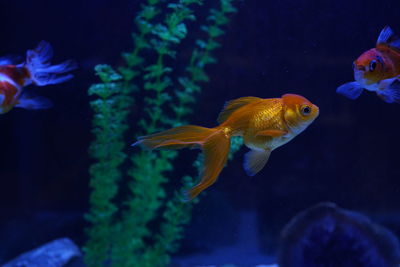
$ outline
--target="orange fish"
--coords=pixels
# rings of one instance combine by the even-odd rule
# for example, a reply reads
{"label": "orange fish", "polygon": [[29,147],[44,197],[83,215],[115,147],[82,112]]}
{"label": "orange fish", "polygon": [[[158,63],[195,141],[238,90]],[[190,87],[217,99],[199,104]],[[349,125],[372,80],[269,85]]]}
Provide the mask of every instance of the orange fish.
{"label": "orange fish", "polygon": [[266,164],[271,152],[275,149],[285,144],[307,128],[319,114],[319,108],[303,97],[295,94],[286,94],[279,98],[264,99],[256,97],[242,97],[227,103],[217,119],[220,125],[214,128],[208,128],[191,125],[177,127],[158,133],[141,137],[133,145],[141,145],[150,149],[164,148],[169,149],[178,149],[186,147],[200,147],[204,154],[204,165],[200,182],[186,193],[185,199],[189,200],[195,197],[202,191],[213,184],[216,180],[226,163],[230,147],[230,137],[235,136],[243,136],[245,145],[252,150],[245,154],[244,163],[244,168],[248,175],[252,176],[259,172]]}
{"label": "orange fish", "polygon": [[347,83],[337,88],[337,92],[344,95],[349,98],[356,99],[362,93],[363,89],[376,92],[378,96],[388,103],[400,103],[400,39],[395,35],[390,27],[386,26],[381,32],[378,38],[376,47],[365,52],[354,61],[353,64],[355,82]]}
{"label": "orange fish", "polygon": [[57,65],[51,65],[50,60],[53,54],[51,46],[47,43],[43,41],[39,43],[36,49],[27,51],[27,55],[26,62],[16,65],[13,64],[12,60],[5,58],[0,58],[0,114],[3,114],[9,111],[14,107],[18,107],[28,109],[43,109],[51,106],[51,102],[47,99],[43,97],[35,97],[25,93],[23,89],[30,84],[34,84],[38,86],[43,86],[51,84],[56,84],[64,82],[72,78],[73,74],[64,74],[76,68],[76,64],[72,61],[69,60]]}

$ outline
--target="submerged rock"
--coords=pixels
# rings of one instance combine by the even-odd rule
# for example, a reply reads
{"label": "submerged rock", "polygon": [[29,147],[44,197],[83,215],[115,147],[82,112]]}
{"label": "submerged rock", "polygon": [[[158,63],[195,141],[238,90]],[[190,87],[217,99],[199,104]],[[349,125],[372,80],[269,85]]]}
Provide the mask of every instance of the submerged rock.
{"label": "submerged rock", "polygon": [[5,264],[1,267],[60,267],[65,266],[73,260],[81,256],[81,253],[79,249],[70,239],[66,238],[61,238],[48,243],[40,247],[25,253]]}
{"label": "submerged rock", "polygon": [[327,203],[319,204],[298,214],[286,225],[282,233],[281,243],[278,258],[278,265],[281,267],[321,267],[325,266],[338,267],[390,267],[394,266],[398,267],[400,263],[400,246],[397,237],[391,232],[383,227],[373,223],[366,217],[359,213],[339,208],[333,203]]}

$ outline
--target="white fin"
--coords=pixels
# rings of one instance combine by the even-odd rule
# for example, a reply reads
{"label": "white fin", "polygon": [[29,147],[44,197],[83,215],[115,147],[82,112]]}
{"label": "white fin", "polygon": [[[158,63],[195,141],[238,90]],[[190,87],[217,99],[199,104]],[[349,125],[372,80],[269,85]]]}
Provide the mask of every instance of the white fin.
{"label": "white fin", "polygon": [[398,49],[400,49],[400,39],[396,36],[395,35],[393,31],[389,26],[385,26],[383,30],[381,32],[379,36],[377,41],[377,45],[380,44],[385,44],[391,47]]}
{"label": "white fin", "polygon": [[380,90],[377,91],[378,96],[388,103],[400,103],[400,77],[396,77],[396,78],[387,79],[380,81],[379,86]]}
{"label": "white fin", "polygon": [[336,92],[345,96],[351,99],[355,99],[359,97],[361,94],[364,88],[363,88],[356,82],[351,82],[344,84],[337,88]]}
{"label": "white fin", "polygon": [[272,151],[268,150],[251,150],[245,154],[244,159],[244,169],[249,176],[253,176],[263,169],[263,168],[267,162]]}
{"label": "white fin", "polygon": [[39,86],[44,86],[50,84],[56,84],[61,83],[73,78],[73,74],[63,74],[73,70],[77,67],[74,61],[69,60],[57,65],[51,65],[50,60],[53,55],[53,51],[50,45],[46,41],[41,41],[37,47],[33,50],[28,50],[27,55],[26,66],[30,73],[32,81]]}
{"label": "white fin", "polygon": [[52,102],[48,99],[44,97],[36,96],[32,96],[25,93],[25,94],[22,95],[18,101],[18,104],[14,107],[16,107],[22,108],[30,110],[47,109],[51,107],[52,107]]}

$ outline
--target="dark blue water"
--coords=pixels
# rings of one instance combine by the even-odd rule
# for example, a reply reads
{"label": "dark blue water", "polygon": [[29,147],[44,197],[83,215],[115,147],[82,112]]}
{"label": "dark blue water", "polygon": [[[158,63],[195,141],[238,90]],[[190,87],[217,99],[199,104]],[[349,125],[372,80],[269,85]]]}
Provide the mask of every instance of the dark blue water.
{"label": "dark blue water", "polygon": [[[226,101],[243,96],[278,97],[289,92],[303,95],[320,107],[320,115],[306,131],[286,145],[273,152],[267,166],[256,177],[248,178],[242,167],[243,148],[223,171],[217,183],[208,189],[206,194],[195,208],[192,221],[187,227],[181,250],[174,258],[177,264],[215,264],[232,263],[245,266],[274,262],[281,230],[288,221],[299,212],[322,201],[332,201],[344,208],[362,212],[395,233],[400,235],[400,184],[399,153],[400,149],[399,104],[386,104],[373,93],[365,91],[358,100],[350,100],[336,93],[335,89],[342,84],[353,80],[352,63],[362,52],[373,47],[382,28],[388,24],[400,35],[399,1],[334,1],[286,0],[268,1],[242,0],[235,3],[239,13],[232,16],[225,35],[219,39],[222,45],[215,54],[220,62],[207,67],[211,82],[203,84],[203,92],[198,95],[190,123],[210,127],[215,126],[217,116]],[[57,237],[68,236],[80,246],[85,242],[83,214],[89,209],[88,198],[90,193],[88,167],[91,162],[87,152],[91,137],[91,117],[87,88],[97,80],[93,71],[94,65],[102,63],[117,65],[122,64],[120,53],[132,47],[130,34],[134,28],[133,19],[140,6],[140,1],[87,0],[83,1],[21,1],[0,0],[0,12],[1,34],[0,55],[18,54],[23,56],[27,49],[35,47],[40,40],[47,40],[54,48],[56,61],[73,58],[80,64],[75,78],[67,83],[40,88],[32,87],[33,91],[54,101],[54,108],[44,111],[30,111],[15,109],[0,117],[1,130],[0,149],[0,264]],[[186,150],[182,152],[182,164],[190,165],[198,151]],[[186,51],[191,48],[183,43],[179,51]]]}

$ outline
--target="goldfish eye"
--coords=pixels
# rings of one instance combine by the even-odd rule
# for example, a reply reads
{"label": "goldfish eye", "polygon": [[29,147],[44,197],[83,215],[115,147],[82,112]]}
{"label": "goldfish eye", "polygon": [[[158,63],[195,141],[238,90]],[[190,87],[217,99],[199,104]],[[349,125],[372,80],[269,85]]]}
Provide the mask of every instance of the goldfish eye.
{"label": "goldfish eye", "polygon": [[305,106],[302,106],[300,110],[302,114],[302,115],[306,116],[310,114],[311,112],[311,107],[307,105],[303,105]]}
{"label": "goldfish eye", "polygon": [[374,71],[377,65],[377,64],[376,60],[372,60],[369,65],[369,71],[372,71],[370,72]]}

